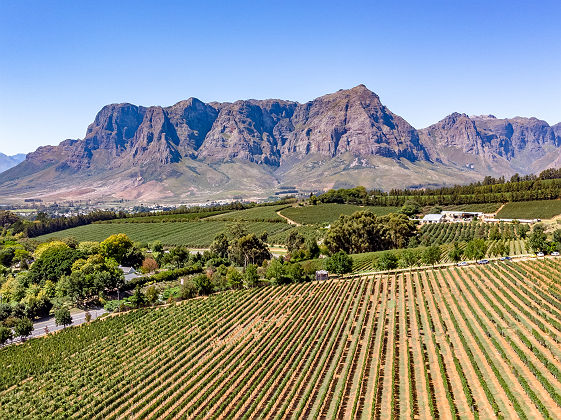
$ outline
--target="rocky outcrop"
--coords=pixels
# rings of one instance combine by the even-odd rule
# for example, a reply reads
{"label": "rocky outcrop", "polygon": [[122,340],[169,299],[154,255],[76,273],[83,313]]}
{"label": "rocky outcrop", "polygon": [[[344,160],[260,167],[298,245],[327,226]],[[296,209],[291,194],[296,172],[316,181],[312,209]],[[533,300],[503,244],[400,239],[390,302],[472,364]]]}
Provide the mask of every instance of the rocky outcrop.
{"label": "rocky outcrop", "polygon": [[420,143],[416,130],[402,118],[394,114],[382,105],[378,96],[362,85],[349,90],[341,90],[335,93],[323,96],[305,104],[298,106],[292,119],[293,129],[283,150],[285,156],[315,153],[329,157],[333,157],[347,153],[357,156],[367,156],[374,155],[397,159],[404,158],[411,161],[428,158]]}

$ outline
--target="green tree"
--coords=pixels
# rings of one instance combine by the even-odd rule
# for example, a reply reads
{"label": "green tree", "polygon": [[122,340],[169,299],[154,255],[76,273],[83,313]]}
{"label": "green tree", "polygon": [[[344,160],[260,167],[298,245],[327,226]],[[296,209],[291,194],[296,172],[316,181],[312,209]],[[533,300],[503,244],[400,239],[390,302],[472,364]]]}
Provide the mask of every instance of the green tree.
{"label": "green tree", "polygon": [[135,308],[139,308],[143,306],[146,302],[146,298],[144,294],[142,292],[139,285],[137,285],[133,294],[129,299],[129,300],[133,305]]}
{"label": "green tree", "polygon": [[415,215],[419,213],[421,209],[421,206],[416,201],[412,200],[407,200],[402,207],[400,211],[404,214],[410,217]]}
{"label": "green tree", "polygon": [[531,249],[535,252],[545,251],[547,248],[547,238],[543,226],[538,224],[539,225],[535,225],[530,236],[528,240],[528,244]]}
{"label": "green tree", "polygon": [[489,240],[497,240],[501,239],[500,230],[499,232],[499,228],[496,224],[494,225],[493,225],[489,232]]}
{"label": "green tree", "polygon": [[526,239],[527,235],[530,230],[529,226],[525,224],[519,224],[518,226],[517,233],[519,238],[522,239]]}
{"label": "green tree", "polygon": [[210,251],[215,254],[222,258],[227,258],[228,256],[229,241],[227,237],[224,233],[220,233],[222,234],[217,235],[212,243],[210,247]]}
{"label": "green tree", "polygon": [[51,280],[56,283],[62,276],[70,274],[73,264],[82,254],[78,251],[71,248],[64,244],[63,246],[55,246],[45,249],[36,260],[29,271],[30,279],[33,283],[41,283],[47,280]]}
{"label": "green tree", "polygon": [[561,244],[561,229],[557,229],[553,232],[552,237],[553,241],[558,244]]}
{"label": "green tree", "polygon": [[57,326],[61,325],[65,327],[72,324],[72,318],[69,309],[65,307],[58,307],[60,308],[56,309],[54,314],[55,316],[55,323]]}
{"label": "green tree", "polygon": [[473,239],[467,243],[464,254],[467,259],[473,260],[477,260],[482,259],[485,255],[487,251],[487,245],[484,239]]}
{"label": "green tree", "polygon": [[380,270],[389,270],[396,269],[398,266],[398,259],[394,252],[383,252],[379,257],[377,261],[377,265]]}
{"label": "green tree", "polygon": [[213,287],[211,282],[207,275],[203,274],[199,274],[199,275],[194,276],[192,280],[196,288],[199,295],[207,295],[213,292]]}
{"label": "green tree", "polygon": [[228,286],[232,289],[238,289],[242,287],[243,277],[242,273],[241,273],[234,267],[229,267],[226,275],[226,279]]}
{"label": "green tree", "polygon": [[[106,258],[115,259],[120,265],[133,247],[133,243],[131,239],[125,234],[120,233],[112,235],[102,242],[100,244],[100,254]],[[141,260],[139,264],[143,263]]]}
{"label": "green tree", "polygon": [[343,274],[348,273],[352,271],[353,262],[352,257],[349,256],[345,251],[341,250],[334,254],[330,257],[325,260],[325,267],[327,271],[339,274]]}
{"label": "green tree", "polygon": [[439,262],[441,257],[441,250],[439,246],[435,245],[434,245],[427,248],[423,251],[422,258],[423,263],[427,265],[431,265],[433,266]]}
{"label": "green tree", "polygon": [[147,302],[152,305],[156,303],[158,300],[158,295],[159,295],[158,291],[154,285],[151,285],[151,286],[147,288],[145,294]]}
{"label": "green tree", "polygon": [[287,275],[291,278],[292,282],[296,283],[300,283],[305,281],[306,280],[306,276],[302,267],[299,263],[292,263],[288,265],[287,271]]}
{"label": "green tree", "polygon": [[257,266],[253,264],[250,264],[245,268],[243,282],[244,287],[249,288],[254,287],[258,284],[259,278],[258,272],[257,270]]}
{"label": "green tree", "polygon": [[463,251],[460,247],[458,242],[454,242],[453,248],[449,251],[449,257],[453,262],[457,262],[461,260],[463,255]]}
{"label": "green tree", "polygon": [[30,336],[34,328],[32,321],[28,318],[22,318],[17,321],[17,322],[14,327],[14,331],[15,335],[24,339],[29,336]]}
{"label": "green tree", "polygon": [[288,251],[288,252],[293,253],[299,250],[303,247],[305,243],[305,239],[302,235],[298,233],[296,229],[292,229],[289,234],[287,239],[286,244]]}
{"label": "green tree", "polygon": [[420,255],[418,251],[413,249],[405,249],[401,252],[399,260],[399,265],[404,268],[407,267],[411,267],[416,266],[419,264],[421,256]]}
{"label": "green tree", "polygon": [[230,242],[228,253],[229,257],[236,263],[245,266],[249,264],[254,264],[261,265],[266,260],[271,258],[271,255],[267,246],[267,245],[254,234],[249,234]]}

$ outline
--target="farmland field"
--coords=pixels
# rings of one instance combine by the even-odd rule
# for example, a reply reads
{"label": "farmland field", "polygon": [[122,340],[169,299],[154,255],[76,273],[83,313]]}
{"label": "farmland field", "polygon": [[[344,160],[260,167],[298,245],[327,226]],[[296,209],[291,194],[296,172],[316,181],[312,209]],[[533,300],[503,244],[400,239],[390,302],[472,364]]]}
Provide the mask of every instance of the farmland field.
{"label": "farmland field", "polygon": [[533,201],[510,202],[506,204],[497,215],[498,218],[508,218],[531,219],[539,218],[542,219],[548,219],[561,214],[561,200],[537,200]]}
{"label": "farmland field", "polygon": [[396,275],[382,275],[227,292],[163,308],[134,311],[0,350],[0,418],[160,418],[239,417],[241,413],[250,418],[520,418],[524,419],[561,418],[561,300],[560,264],[552,259],[457,269],[430,270]]}
{"label": "farmland field", "polygon": [[[111,224],[92,224],[60,231],[37,237],[40,242],[55,238],[75,237],[79,241],[102,241],[112,234],[125,233],[134,241],[145,242],[161,241],[165,245],[182,245],[199,248],[208,247],[217,234],[227,231],[232,222],[211,220],[201,221],[170,223],[133,223]],[[270,236],[291,228],[289,224],[283,223],[253,222],[243,224],[250,233],[260,234],[266,231]]]}
{"label": "farmland field", "polygon": [[340,215],[350,215],[357,211],[363,211],[367,210],[372,212],[377,215],[384,215],[390,213],[399,211],[399,207],[369,206],[361,206],[349,204],[336,204],[330,203],[328,204],[320,204],[313,206],[309,206],[289,207],[281,211],[281,214],[298,223],[305,224],[314,224],[331,223],[338,219]]}
{"label": "farmland field", "polygon": [[287,207],[287,204],[278,205],[260,206],[242,210],[233,211],[211,217],[211,219],[218,220],[254,221],[275,221],[286,222],[283,218],[279,216],[276,212]]}
{"label": "farmland field", "polygon": [[129,217],[96,222],[95,223],[105,224],[114,223],[150,223],[169,222],[167,223],[176,222],[182,222],[198,220],[212,216],[227,213],[224,209],[219,211],[197,212],[188,213],[166,214],[158,214],[142,216]]}

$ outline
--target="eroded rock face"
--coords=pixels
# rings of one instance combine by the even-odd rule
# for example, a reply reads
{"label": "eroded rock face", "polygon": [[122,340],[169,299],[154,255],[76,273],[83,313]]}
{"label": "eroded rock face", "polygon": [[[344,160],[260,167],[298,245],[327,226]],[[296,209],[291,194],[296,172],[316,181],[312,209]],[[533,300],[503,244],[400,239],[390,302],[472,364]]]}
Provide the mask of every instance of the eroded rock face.
{"label": "eroded rock face", "polygon": [[57,146],[45,146],[28,155],[25,161],[0,175],[0,184],[30,176],[51,167],[68,177],[68,183],[73,183],[69,173],[81,174],[91,172],[99,173],[149,167],[152,178],[163,179],[169,176],[172,164],[191,162],[207,166],[226,162],[243,161],[266,166],[270,171],[290,167],[308,156],[327,160],[343,156],[360,162],[371,157],[376,157],[441,164],[485,175],[535,172],[560,163],[561,123],[551,127],[544,121],[533,118],[498,119],[491,115],[470,117],[465,114],[454,113],[428,128],[417,130],[382,104],[379,97],[361,84],[351,89],[338,91],[303,104],[281,100],[242,100],[231,103],[204,103],[194,97],[168,107],[143,107],[126,103],[108,105],[102,108],[88,128],[84,140],[65,140]]}
{"label": "eroded rock face", "polygon": [[419,138],[415,129],[402,118],[394,114],[382,105],[377,95],[370,91],[363,84],[349,90],[342,90],[332,94],[326,95],[297,107],[292,120],[293,129],[283,150],[286,155],[295,154],[299,155],[315,153],[331,157],[343,154],[348,152],[356,156],[377,155],[392,158],[405,158],[409,160],[426,159],[426,154],[419,142]]}
{"label": "eroded rock face", "polygon": [[[546,122],[535,118],[526,118],[518,117],[510,119],[498,119],[491,115],[469,117],[465,114],[453,113],[437,123],[419,131],[421,142],[428,152],[431,159],[453,164],[462,163],[468,159],[468,155],[472,155],[478,159],[484,159],[491,166],[495,161],[510,162],[515,166],[511,170],[527,172],[533,170],[532,165],[536,159],[542,158],[556,151],[561,142],[561,138],[555,132],[554,128],[549,126]],[[467,156],[462,156],[459,151]]]}

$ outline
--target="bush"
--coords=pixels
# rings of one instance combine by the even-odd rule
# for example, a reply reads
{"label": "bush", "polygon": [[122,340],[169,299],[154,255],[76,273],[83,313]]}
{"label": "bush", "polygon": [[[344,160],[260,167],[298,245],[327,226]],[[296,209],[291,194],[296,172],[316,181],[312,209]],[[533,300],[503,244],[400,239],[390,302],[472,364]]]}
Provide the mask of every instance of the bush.
{"label": "bush", "polygon": [[352,271],[353,260],[346,252],[341,250],[325,260],[325,268],[327,271],[339,274],[343,274],[348,273]]}

